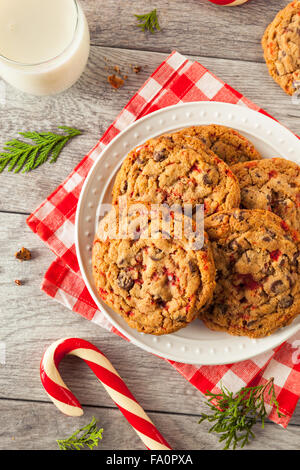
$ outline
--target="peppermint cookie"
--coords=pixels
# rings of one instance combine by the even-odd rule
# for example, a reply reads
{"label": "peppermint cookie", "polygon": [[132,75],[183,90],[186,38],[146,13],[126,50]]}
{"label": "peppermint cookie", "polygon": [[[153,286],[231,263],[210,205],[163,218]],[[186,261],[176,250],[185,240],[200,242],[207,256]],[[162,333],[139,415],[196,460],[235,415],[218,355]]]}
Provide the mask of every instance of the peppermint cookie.
{"label": "peppermint cookie", "polygon": [[215,214],[207,219],[207,230],[212,246],[216,267],[216,286],[213,302],[200,316],[206,325],[213,330],[224,331],[234,335],[248,336],[254,338],[263,337],[271,334],[281,327],[288,325],[300,312],[300,242],[298,233],[290,229],[284,221],[271,212],[258,210],[234,210]]}
{"label": "peppermint cookie", "polygon": [[125,196],[129,200],[172,205],[177,204],[190,204],[194,207],[199,204],[204,204],[205,215],[209,215],[221,210],[240,206],[240,189],[236,178],[228,166],[196,138],[185,136],[178,137],[174,140],[172,136],[162,136],[158,138],[149,140],[145,144],[130,152],[126,158],[117,176],[113,190],[113,204],[117,204],[120,196]]}
{"label": "peppermint cookie", "polygon": [[300,87],[300,83],[297,85],[296,81],[300,82],[300,42],[299,36],[300,26],[300,1],[293,1],[277,14],[274,20],[267,28],[262,39],[262,44],[265,60],[270,74],[273,78],[282,88],[287,94],[292,95],[296,89]]}
{"label": "peppermint cookie", "polygon": [[211,150],[220,158],[226,162],[230,166],[237,163],[252,160],[257,160],[262,158],[261,156],[252,143],[237,131],[234,129],[219,125],[211,124],[212,125],[193,126],[182,130],[178,133],[172,134],[174,139],[181,135],[197,137]]}
{"label": "peppermint cookie", "polygon": [[[157,335],[168,334],[185,327],[197,317],[200,310],[211,301],[215,284],[215,269],[210,244],[205,233],[204,242],[196,248],[189,237],[183,236],[175,238],[174,220],[171,216],[169,237],[157,226],[149,205],[143,204],[133,204],[128,207],[128,218],[115,206],[100,223],[94,242],[92,258],[94,279],[98,293],[105,303],[122,316],[129,325],[141,332]],[[187,225],[194,222],[188,218]]]}
{"label": "peppermint cookie", "polygon": [[279,216],[293,228],[300,231],[300,166],[293,162],[279,158],[275,158],[243,163],[233,166],[232,170],[238,178],[241,190],[241,207],[248,209],[257,209],[270,210]]}

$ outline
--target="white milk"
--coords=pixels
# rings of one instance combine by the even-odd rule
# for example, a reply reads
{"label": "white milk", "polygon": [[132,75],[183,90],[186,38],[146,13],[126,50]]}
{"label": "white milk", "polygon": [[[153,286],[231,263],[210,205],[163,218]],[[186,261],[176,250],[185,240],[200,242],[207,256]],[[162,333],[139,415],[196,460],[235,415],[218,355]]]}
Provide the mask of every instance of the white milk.
{"label": "white milk", "polygon": [[77,80],[85,68],[89,52],[89,32],[87,22],[81,7],[75,0],[0,0],[0,76],[5,80],[22,91],[37,95],[48,95],[58,93],[72,86]]}

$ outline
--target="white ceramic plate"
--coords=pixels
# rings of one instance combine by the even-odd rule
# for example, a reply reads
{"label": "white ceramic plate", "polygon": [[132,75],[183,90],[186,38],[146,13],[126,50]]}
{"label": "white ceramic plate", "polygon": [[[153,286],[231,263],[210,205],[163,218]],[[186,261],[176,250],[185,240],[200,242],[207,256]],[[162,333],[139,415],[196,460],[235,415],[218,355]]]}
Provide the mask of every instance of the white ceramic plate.
{"label": "white ceramic plate", "polygon": [[196,320],[186,328],[172,334],[161,336],[156,336],[140,333],[130,328],[120,316],[105,305],[98,295],[93,282],[91,259],[91,251],[94,235],[99,221],[98,212],[101,203],[110,203],[113,181],[123,159],[129,151],[149,138],[187,126],[216,123],[234,128],[250,139],[265,158],[282,157],[300,163],[300,142],[297,137],[284,127],[272,119],[246,107],[216,102],[197,102],[172,106],[153,113],[135,122],[115,138],[98,157],[89,173],[81,192],[76,215],[76,249],[82,275],[89,291],[99,308],[114,326],[137,346],[165,358],[185,363],[211,365],[238,362],[262,353],[278,345],[300,330],[300,316],[290,325],[265,338],[255,340],[244,337],[236,337],[207,329],[200,320]]}

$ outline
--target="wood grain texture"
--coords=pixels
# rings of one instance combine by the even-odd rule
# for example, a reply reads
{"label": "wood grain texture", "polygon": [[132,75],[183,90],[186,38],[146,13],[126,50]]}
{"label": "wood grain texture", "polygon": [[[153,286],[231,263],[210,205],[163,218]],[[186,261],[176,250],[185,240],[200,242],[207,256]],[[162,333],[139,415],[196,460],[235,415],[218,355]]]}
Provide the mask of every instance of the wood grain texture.
{"label": "wood grain texture", "polygon": [[[89,407],[82,418],[67,418],[57,411],[52,404],[43,403],[21,402],[13,400],[0,400],[1,409],[0,423],[7,416],[11,417],[0,429],[0,449],[28,450],[32,449],[36,450],[57,449],[56,439],[63,439],[68,437],[77,429],[87,424],[94,415],[99,425],[104,428],[103,437],[97,450],[146,450],[136,434],[122,415],[119,410],[108,408]],[[205,423],[198,424],[200,413],[196,410],[193,415],[179,415],[168,413],[150,412],[149,415],[159,430],[175,450],[217,450],[223,447],[218,441],[217,436],[208,433],[209,425]],[[247,448],[247,450],[279,450],[294,449],[293,442],[299,442],[300,436],[300,427],[290,425],[287,431],[277,426],[267,423],[263,431],[257,424],[254,429],[257,437]]]}
{"label": "wood grain texture", "polygon": [[[233,8],[226,8],[214,5],[205,0],[86,0],[80,0],[87,15],[91,31],[91,38],[92,44],[131,49],[163,52],[167,53],[174,49],[186,54],[193,54],[201,56],[263,62],[263,55],[260,40],[266,27],[273,19],[278,10],[286,6],[288,0],[252,0],[245,5]],[[137,22],[134,14],[146,13],[155,8],[157,9],[159,21],[162,29],[159,34],[145,34],[136,26]]]}
{"label": "wood grain texture", "polygon": [[[1,175],[0,202],[0,210],[28,213],[35,209],[37,205],[55,189],[97,141],[131,97],[167,55],[158,53],[92,47],[90,59],[87,69],[77,84],[59,97],[38,98],[25,95],[6,84],[6,104],[0,108],[0,121],[1,125],[0,146],[9,138],[15,137],[19,130],[56,130],[56,125],[69,125],[83,130],[83,135],[75,138],[66,147],[55,165],[46,164],[27,175],[6,172]],[[188,56],[195,60],[199,60],[203,65],[275,117],[294,132],[300,134],[300,105],[293,105],[290,98],[278,87],[268,75],[264,64],[193,56]],[[128,79],[123,87],[117,91],[113,90],[107,81],[108,72],[107,63],[109,68],[118,65],[124,73],[128,73]],[[138,64],[143,68],[139,75],[131,71],[130,64]],[[32,191],[28,192],[28,184],[32,187]],[[26,197],[19,196],[26,193]]]}
{"label": "wood grain texture", "polygon": [[[39,374],[39,361],[47,345],[62,336],[79,336],[93,342],[107,355],[136,397],[175,449],[220,449],[217,438],[207,433],[208,425],[197,425],[198,417],[205,408],[202,395],[166,362],[140,349],[78,316],[50,299],[38,289],[44,273],[53,259],[53,255],[25,225],[26,217],[70,172],[95,143],[131,97],[171,50],[175,49],[200,62],[225,81],[262,107],[294,132],[300,134],[300,107],[293,104],[268,75],[262,56],[260,38],[266,26],[287,2],[283,0],[253,0],[242,7],[228,8],[217,7],[204,0],[81,0],[90,25],[92,46],[88,67],[78,83],[64,94],[55,97],[39,98],[27,96],[0,82],[0,145],[24,130],[55,130],[57,125],[69,125],[83,129],[83,135],[70,142],[55,165],[47,164],[28,175],[0,174],[0,340],[6,343],[6,363],[0,367],[0,449],[56,449],[55,439],[68,436],[75,428],[88,422],[94,414],[105,429],[104,439],[99,449],[144,449],[142,445],[87,366],[77,358],[66,358],[61,365],[61,372],[65,380],[85,408],[85,416],[78,420],[67,420],[49,401],[40,383]],[[270,449],[298,448],[300,433],[300,406],[298,406],[287,431],[272,423],[267,424],[265,431],[258,430],[258,438],[249,448]],[[137,28],[134,13],[148,12],[155,7],[158,11],[162,32],[152,35],[144,34]],[[115,64],[129,76],[121,90],[114,91],[107,82],[107,77]],[[14,252],[23,245],[32,250],[33,258],[30,262],[19,263],[14,259]],[[132,72],[130,64],[142,66],[142,70],[138,75]],[[21,279],[23,286],[16,286],[14,279]]]}

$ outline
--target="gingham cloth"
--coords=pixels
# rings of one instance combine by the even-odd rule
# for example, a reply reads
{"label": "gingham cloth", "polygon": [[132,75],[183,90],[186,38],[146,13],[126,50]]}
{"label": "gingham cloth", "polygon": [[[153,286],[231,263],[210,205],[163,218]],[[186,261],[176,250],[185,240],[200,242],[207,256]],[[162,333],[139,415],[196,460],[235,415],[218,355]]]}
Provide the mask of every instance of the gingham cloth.
{"label": "gingham cloth", "polygon": [[[46,273],[42,283],[42,290],[56,300],[84,317],[113,332],[122,336],[110,323],[94,302],[85,285],[80,273],[74,245],[74,230],[75,214],[79,195],[84,181],[92,165],[106,145],[122,130],[139,118],[161,108],[183,102],[187,102],[208,100],[225,102],[249,107],[261,113],[268,114],[228,85],[223,82],[197,62],[192,62],[175,51],[161,64],[129,102],[93,149],[89,152],[60,186],[28,217],[27,222],[29,226],[57,256]],[[242,387],[265,383],[269,377],[274,377],[275,389],[281,412],[285,416],[279,419],[274,408],[267,404],[267,409],[270,419],[286,427],[295,408],[300,395],[300,333],[279,347],[244,362],[217,366],[189,365],[172,361],[167,361],[174,367],[192,384],[203,393],[207,391],[219,392],[221,383],[234,393]]]}

